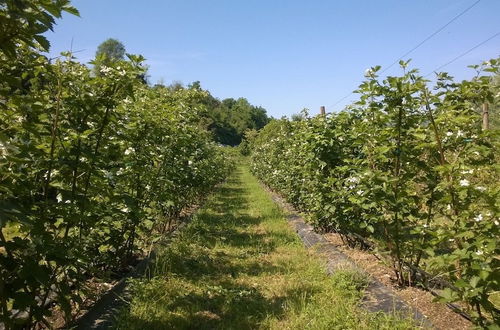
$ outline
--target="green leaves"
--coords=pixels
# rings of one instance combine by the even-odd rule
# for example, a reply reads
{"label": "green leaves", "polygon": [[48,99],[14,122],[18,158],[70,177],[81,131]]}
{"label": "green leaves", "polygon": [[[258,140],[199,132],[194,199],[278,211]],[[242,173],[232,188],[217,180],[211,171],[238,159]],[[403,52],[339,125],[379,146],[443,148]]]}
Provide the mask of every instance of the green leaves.
{"label": "green leaves", "polygon": [[[473,80],[454,83],[448,74],[441,74],[435,88],[427,87],[427,82],[413,70],[408,70],[408,61],[399,63],[405,70],[403,75],[379,79],[376,74],[378,66],[366,71],[367,80],[359,86],[360,100],[345,111],[325,117],[305,117],[300,120],[280,120],[271,122],[253,140],[252,171],[266,184],[278,191],[299,209],[308,212],[318,229],[354,233],[376,242],[379,248],[388,255],[401,284],[415,281],[407,266],[422,268],[435,275],[446,274],[446,280],[455,284],[456,290],[447,289],[442,292],[442,301],[464,301],[475,308],[499,317],[488,298],[490,293],[500,290],[500,258],[500,245],[497,240],[500,235],[498,200],[500,176],[498,162],[499,130],[482,131],[479,112],[483,102],[498,99],[500,85],[492,83],[491,77],[479,74]],[[498,60],[491,60],[476,69],[498,73]]]}
{"label": "green leaves", "polygon": [[[52,312],[45,305],[50,295],[70,320],[72,308],[82,299],[78,296],[90,277],[99,277],[122,269],[159,235],[189,206],[196,203],[232,170],[232,161],[224,149],[213,143],[209,132],[201,128],[200,103],[206,93],[201,90],[187,90],[171,91],[167,89],[150,88],[138,78],[143,72],[141,56],[130,56],[131,61],[118,60],[108,65],[101,75],[94,76],[86,66],[74,61],[71,57],[51,63],[31,50],[24,49],[16,59],[0,61],[0,75],[11,79],[0,79],[0,96],[5,106],[0,113],[0,227],[0,290],[0,305],[33,310],[32,319],[23,320],[27,328]],[[18,321],[8,313],[6,323],[11,325]],[[68,1],[58,1],[56,6],[65,5]],[[57,8],[48,8],[55,16]]]}
{"label": "green leaves", "polygon": [[55,18],[60,18],[63,11],[67,12],[74,15],[79,15],[77,9],[70,5],[70,1],[66,0],[21,0],[23,1],[5,0],[0,9],[1,24],[0,27],[0,56],[4,55],[10,58],[14,58],[19,51],[18,43],[19,44],[47,51],[51,48],[48,41],[42,34],[49,30],[52,30],[55,23]]}

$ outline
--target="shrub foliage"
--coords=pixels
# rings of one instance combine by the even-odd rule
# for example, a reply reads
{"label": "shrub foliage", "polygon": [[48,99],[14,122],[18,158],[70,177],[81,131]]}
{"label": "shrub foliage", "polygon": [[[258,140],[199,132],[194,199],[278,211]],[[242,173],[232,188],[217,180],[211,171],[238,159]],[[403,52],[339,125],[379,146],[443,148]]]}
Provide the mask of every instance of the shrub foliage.
{"label": "shrub foliage", "polygon": [[265,183],[282,194],[299,209],[309,212],[316,228],[344,233],[353,233],[376,242],[380,252],[389,255],[398,284],[413,284],[417,279],[417,269],[422,268],[453,283],[453,287],[441,291],[443,301],[467,301],[479,323],[486,318],[498,320],[498,292],[500,288],[500,253],[499,184],[498,157],[499,133],[497,129],[481,130],[481,117],[477,111],[483,102],[496,103],[499,93],[498,84],[492,84],[491,74],[498,75],[500,61],[494,59],[475,67],[479,74],[473,80],[456,83],[446,74],[439,74],[433,88],[414,70],[408,70],[405,62],[400,63],[404,71],[401,76],[378,79],[379,66],[367,71],[366,80],[359,87],[360,100],[345,111],[298,121],[284,119],[271,122],[259,134],[253,144],[252,168],[254,173]]}

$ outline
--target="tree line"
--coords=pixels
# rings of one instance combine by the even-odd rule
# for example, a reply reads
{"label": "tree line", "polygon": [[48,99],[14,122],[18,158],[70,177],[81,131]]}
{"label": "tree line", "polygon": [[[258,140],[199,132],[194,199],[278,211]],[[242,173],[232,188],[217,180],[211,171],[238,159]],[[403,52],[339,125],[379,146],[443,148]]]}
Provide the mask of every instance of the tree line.
{"label": "tree line", "polygon": [[[153,88],[160,89],[165,88],[172,91],[187,89],[206,92],[206,97],[200,101],[205,105],[206,109],[204,116],[206,128],[212,133],[214,140],[220,144],[234,146],[238,145],[243,141],[246,130],[258,130],[264,127],[271,119],[263,107],[253,105],[245,98],[228,98],[221,100],[213,96],[207,91],[202,89],[200,81],[196,81],[186,86],[179,82],[174,82],[168,86],[162,83],[155,84]],[[108,65],[112,62],[118,60],[123,60],[126,52],[125,47],[120,41],[110,38],[99,45],[93,62],[95,74],[99,74],[99,68],[103,65]],[[145,73],[141,78],[147,84],[147,76]]]}

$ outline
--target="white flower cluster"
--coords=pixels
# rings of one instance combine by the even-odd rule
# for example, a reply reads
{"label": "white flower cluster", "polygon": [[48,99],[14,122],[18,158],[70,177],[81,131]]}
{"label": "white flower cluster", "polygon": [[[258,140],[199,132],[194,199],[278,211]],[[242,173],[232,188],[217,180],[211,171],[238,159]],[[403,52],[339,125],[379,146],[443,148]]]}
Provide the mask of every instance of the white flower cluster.
{"label": "white flower cluster", "polygon": [[[101,66],[99,70],[101,74],[106,75],[112,72],[113,72],[114,69],[112,67],[104,66],[105,65]],[[126,70],[123,69],[119,66],[118,66],[115,71],[121,76],[125,76],[126,74]]]}
{"label": "white flower cluster", "polygon": [[[357,177],[351,177],[347,179],[346,178],[346,182],[350,183],[349,184],[348,189],[352,189],[351,190],[355,188],[357,183],[359,183],[359,178]],[[359,192],[358,193],[359,195]]]}
{"label": "white flower cluster", "polygon": [[374,73],[374,70],[371,68],[369,68],[365,70],[364,75],[364,76],[368,78],[373,77]]}
{"label": "white flower cluster", "polygon": [[58,195],[57,193],[56,199],[58,203],[60,203],[64,201],[65,204],[68,204],[72,202],[69,200],[64,200],[64,199],[61,193],[59,193]]}
{"label": "white flower cluster", "polygon": [[4,143],[0,142],[0,158],[5,158],[7,154],[8,154],[7,149]]}
{"label": "white flower cluster", "polygon": [[120,76],[124,76],[126,75],[126,71],[119,66],[117,68],[118,73]]}
{"label": "white flower cluster", "polygon": [[112,68],[107,66],[103,66],[105,65],[101,66],[100,70],[100,74],[101,73],[105,75],[112,71]]}
{"label": "white flower cluster", "polygon": [[465,136],[465,133],[463,131],[459,130],[455,133],[454,133],[451,131],[447,131],[446,134],[447,137],[452,137],[454,135],[458,136],[456,137],[461,137]]}

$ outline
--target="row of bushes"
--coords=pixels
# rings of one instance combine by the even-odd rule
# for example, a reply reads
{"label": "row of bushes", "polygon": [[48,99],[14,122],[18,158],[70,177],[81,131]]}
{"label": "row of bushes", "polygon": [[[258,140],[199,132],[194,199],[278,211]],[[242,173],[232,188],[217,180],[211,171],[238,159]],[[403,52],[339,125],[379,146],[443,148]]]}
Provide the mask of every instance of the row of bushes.
{"label": "row of bushes", "polygon": [[280,193],[295,206],[311,214],[311,220],[318,229],[346,233],[354,233],[375,242],[380,252],[389,256],[398,284],[414,284],[417,279],[416,269],[422,268],[435,276],[443,278],[453,283],[453,289],[447,288],[441,291],[442,299],[449,301],[465,301],[480,324],[486,319],[499,321],[500,260],[499,177],[498,159],[499,129],[482,130],[479,109],[484,102],[494,105],[498,103],[500,87],[498,80],[500,60],[491,60],[480,66],[473,66],[479,73],[473,80],[456,83],[446,74],[439,74],[434,86],[418,74],[418,70],[408,70],[405,62],[400,63],[405,72],[400,76],[381,79],[377,76],[378,66],[366,72],[367,79],[359,87],[360,100],[343,112],[295,120],[276,120],[267,125],[253,141],[252,170],[266,184]]}
{"label": "row of bushes", "polygon": [[[192,89],[171,90],[161,87],[149,88],[140,78],[144,73],[141,57],[129,55],[129,59],[101,66],[97,73],[68,57],[52,63],[44,56],[28,48],[17,48],[15,58],[0,55],[2,78],[0,85],[0,292],[1,321],[8,329],[21,322],[26,326],[50,316],[47,301],[55,301],[68,319],[85,296],[85,282],[92,277],[102,278],[103,273],[115,271],[127,265],[144,245],[169,227],[171,221],[179,216],[183,210],[195,203],[227,175],[232,165],[223,148],[215,144],[200,120],[205,109],[201,104],[206,92]],[[15,309],[24,312],[14,316]]]}

